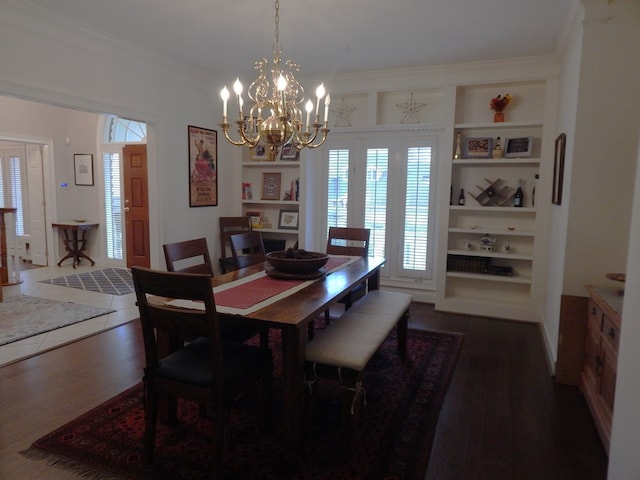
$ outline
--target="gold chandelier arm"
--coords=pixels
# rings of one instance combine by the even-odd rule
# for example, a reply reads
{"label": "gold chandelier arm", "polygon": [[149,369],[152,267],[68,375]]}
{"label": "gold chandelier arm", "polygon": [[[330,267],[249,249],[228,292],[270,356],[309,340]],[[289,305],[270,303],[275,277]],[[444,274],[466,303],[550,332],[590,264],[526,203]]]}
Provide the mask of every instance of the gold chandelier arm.
{"label": "gold chandelier arm", "polygon": [[238,129],[240,136],[240,140],[233,140],[229,134],[229,128],[230,124],[225,122],[218,125],[222,128],[225,138],[232,144],[238,146],[242,146],[246,145],[252,148],[258,144],[260,136],[259,133],[254,137],[248,137],[244,132],[244,126],[245,122],[238,120],[237,122],[239,127]]}

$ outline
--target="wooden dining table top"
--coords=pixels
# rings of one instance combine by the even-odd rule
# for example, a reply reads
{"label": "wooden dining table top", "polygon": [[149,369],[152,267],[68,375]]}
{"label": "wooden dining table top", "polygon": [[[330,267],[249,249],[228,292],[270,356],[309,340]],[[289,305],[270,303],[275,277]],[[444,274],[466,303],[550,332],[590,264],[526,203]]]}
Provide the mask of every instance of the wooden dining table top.
{"label": "wooden dining table top", "polygon": [[[385,262],[385,258],[371,257],[363,257],[353,262],[314,281],[303,289],[290,295],[283,299],[252,313],[241,316],[244,318],[251,319],[269,324],[273,327],[280,328],[294,327],[298,328],[303,326],[321,314],[348,293],[353,286],[376,275]],[[248,276],[264,270],[264,264],[257,264],[212,278],[212,287],[216,287]]]}

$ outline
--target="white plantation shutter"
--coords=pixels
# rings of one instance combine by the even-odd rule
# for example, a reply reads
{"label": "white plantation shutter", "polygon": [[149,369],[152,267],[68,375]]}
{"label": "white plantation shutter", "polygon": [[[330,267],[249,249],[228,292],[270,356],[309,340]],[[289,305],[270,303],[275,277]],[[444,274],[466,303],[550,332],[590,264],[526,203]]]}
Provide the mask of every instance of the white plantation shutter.
{"label": "white plantation shutter", "polygon": [[349,167],[349,149],[334,149],[329,151],[328,173],[327,210],[327,235],[328,233],[328,227],[344,227],[348,226],[348,217],[347,213],[348,201]]}
{"label": "white plantation shutter", "polygon": [[403,249],[403,261],[402,268],[410,270],[427,270],[427,258],[429,214],[429,202],[431,167],[431,147],[410,147],[407,151],[407,168]]}
{"label": "white plantation shutter", "polygon": [[123,227],[121,197],[121,162],[119,153],[103,153],[103,168],[105,187],[105,223],[107,251],[107,257],[111,259],[123,259]]}
{"label": "white plantation shutter", "polygon": [[389,149],[385,148],[368,148],[366,158],[366,173],[364,227],[370,229],[369,255],[374,256],[385,257],[385,247],[387,226],[386,222],[387,218],[387,201],[388,179]]}
{"label": "white plantation shutter", "polygon": [[11,197],[10,206],[16,208],[16,235],[24,235],[24,222],[22,172],[22,166],[23,164],[21,156],[11,156],[9,159],[10,181],[10,193]]}

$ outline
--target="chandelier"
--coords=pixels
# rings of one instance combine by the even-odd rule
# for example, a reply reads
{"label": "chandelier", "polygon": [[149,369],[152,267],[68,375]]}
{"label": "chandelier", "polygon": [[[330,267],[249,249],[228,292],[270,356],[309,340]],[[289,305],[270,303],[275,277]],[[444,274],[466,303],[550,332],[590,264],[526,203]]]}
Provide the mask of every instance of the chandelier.
{"label": "chandelier", "polygon": [[[273,59],[270,69],[266,58],[256,62],[254,68],[260,72],[258,76],[248,88],[247,95],[253,104],[248,109],[244,109],[243,87],[238,77],[233,86],[238,110],[236,123],[238,127],[238,140],[232,139],[229,133],[230,124],[227,116],[230,93],[226,86],[220,91],[223,104],[223,120],[220,125],[227,140],[234,145],[254,148],[260,143],[264,144],[269,160],[275,160],[282,145],[289,144],[299,151],[305,148],[317,148],[325,141],[328,133],[328,117],[330,97],[322,83],[316,90],[315,113],[313,101],[309,99],[304,106],[306,117],[304,123],[301,107],[305,102],[303,86],[295,79],[294,72],[300,72],[300,66],[289,59],[282,65],[281,55],[282,49],[279,39],[279,1],[275,0],[275,42],[273,46]],[[324,121],[320,123],[320,104],[324,97]]]}

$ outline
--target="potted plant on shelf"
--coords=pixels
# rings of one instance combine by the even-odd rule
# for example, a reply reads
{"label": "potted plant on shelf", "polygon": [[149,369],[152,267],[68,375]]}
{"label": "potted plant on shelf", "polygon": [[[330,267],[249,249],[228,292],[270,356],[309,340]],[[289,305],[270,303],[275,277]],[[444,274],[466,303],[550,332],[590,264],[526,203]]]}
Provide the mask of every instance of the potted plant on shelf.
{"label": "potted plant on shelf", "polygon": [[494,111],[494,122],[504,122],[504,110],[509,103],[510,103],[512,99],[511,94],[507,93],[503,96],[500,94],[490,100],[490,109]]}

